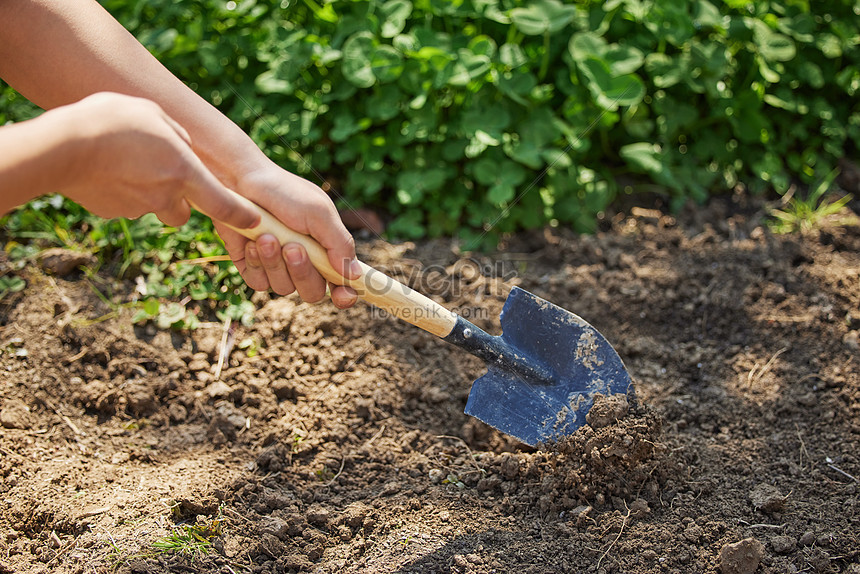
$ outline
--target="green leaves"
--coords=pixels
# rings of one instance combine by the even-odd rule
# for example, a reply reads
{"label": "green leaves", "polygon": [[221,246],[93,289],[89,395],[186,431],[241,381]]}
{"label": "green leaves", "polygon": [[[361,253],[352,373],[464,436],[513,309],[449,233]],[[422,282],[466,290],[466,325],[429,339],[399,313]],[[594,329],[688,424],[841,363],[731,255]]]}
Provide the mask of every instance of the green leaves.
{"label": "green leaves", "polygon": [[584,78],[584,82],[598,105],[605,110],[614,111],[620,106],[630,106],[638,103],[645,97],[645,84],[634,72],[639,69],[644,61],[643,53],[636,48],[617,44],[608,44],[597,35],[585,31],[571,37],[568,47],[569,55]]}
{"label": "green leaves", "polygon": [[[860,29],[853,0],[841,0],[814,7],[805,1],[625,0],[304,0],[286,3],[240,2],[231,10],[211,0],[188,2],[103,0],[170,68],[247,130],[274,161],[309,178],[321,174],[351,206],[367,205],[392,215],[392,236],[460,233],[490,243],[495,234],[551,222],[581,230],[594,229],[594,215],[607,207],[619,190],[618,173],[659,190],[676,206],[741,184],[754,191],[786,190],[788,182],[810,183],[829,171],[846,151],[860,148],[860,60],[857,41]],[[0,107],[0,121],[14,120],[18,103],[8,97]],[[203,295],[196,279],[182,292]]]}
{"label": "green leaves", "polygon": [[576,12],[576,6],[563,4],[558,0],[533,0],[527,7],[515,8],[510,11],[510,16],[513,23],[523,34],[536,36],[546,34],[555,34],[564,29],[573,18]]}
{"label": "green leaves", "polygon": [[796,54],[796,48],[793,40],[789,37],[774,31],[765,22],[755,19],[749,19],[750,24],[753,28],[753,37],[759,52],[766,61],[773,62],[786,62],[794,58]]}
{"label": "green leaves", "polygon": [[355,86],[361,88],[369,88],[377,81],[372,60],[376,47],[374,36],[369,32],[360,32],[351,36],[344,44],[343,49],[344,57],[342,67],[344,77]]}
{"label": "green leaves", "polygon": [[399,34],[404,30],[407,21],[411,15],[413,6],[411,2],[407,0],[389,0],[381,3],[379,10],[382,23],[380,34],[382,38],[393,38]]}

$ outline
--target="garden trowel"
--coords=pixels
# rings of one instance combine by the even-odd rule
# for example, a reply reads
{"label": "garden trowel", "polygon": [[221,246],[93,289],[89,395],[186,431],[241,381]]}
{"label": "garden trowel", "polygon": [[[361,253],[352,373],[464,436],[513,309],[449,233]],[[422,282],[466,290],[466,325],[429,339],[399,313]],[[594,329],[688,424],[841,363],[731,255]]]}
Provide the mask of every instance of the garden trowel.
{"label": "garden trowel", "polygon": [[273,234],[282,244],[297,243],[304,246],[314,266],[330,283],[351,286],[361,298],[393,315],[469,352],[485,361],[488,372],[474,382],[465,409],[466,413],[529,445],[554,441],[569,435],[582,425],[596,395],[633,394],[631,380],[618,354],[597,330],[578,316],[517,287],[513,288],[504,305],[500,318],[503,335],[493,336],[439,304],[379,271],[363,263],[361,277],[348,281],[331,266],[325,249],[311,238],[289,229],[260,207],[261,222],[253,228],[235,230],[253,240],[264,234]]}

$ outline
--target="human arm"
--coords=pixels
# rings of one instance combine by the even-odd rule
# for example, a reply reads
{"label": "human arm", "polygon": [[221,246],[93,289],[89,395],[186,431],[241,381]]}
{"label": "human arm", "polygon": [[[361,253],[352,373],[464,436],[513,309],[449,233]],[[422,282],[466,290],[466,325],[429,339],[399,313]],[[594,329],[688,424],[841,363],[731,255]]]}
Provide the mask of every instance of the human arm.
{"label": "human arm", "polygon": [[191,150],[187,133],[152,102],[124,95],[101,93],[49,111],[34,119],[0,128],[0,214],[45,193],[60,192],[101,217],[135,217],[153,211],[165,224],[179,226],[189,218],[189,207],[184,198],[204,207],[212,215],[241,228],[255,225],[259,218],[247,201],[227,190],[209,171]]}
{"label": "human arm", "polygon": [[[113,92],[145,98],[155,102],[189,134],[192,149],[216,178],[226,186],[268,210],[290,228],[313,237],[326,248],[333,267],[347,277],[354,278],[358,272],[354,265],[354,243],[327,195],[315,185],[278,167],[269,160],[240,128],[186,86],[165,68],[94,0],[6,0],[0,3],[0,76],[33,102],[47,109],[71,103],[97,92]],[[218,226],[221,235],[239,270],[249,285],[256,289],[270,288],[280,293],[291,292],[294,285],[305,300],[319,300],[324,292],[325,283],[312,267],[303,249],[287,246],[281,249],[272,236],[263,236],[256,242],[249,242],[234,232]],[[345,288],[332,288],[332,298],[337,306],[350,306],[355,299],[354,292]]]}

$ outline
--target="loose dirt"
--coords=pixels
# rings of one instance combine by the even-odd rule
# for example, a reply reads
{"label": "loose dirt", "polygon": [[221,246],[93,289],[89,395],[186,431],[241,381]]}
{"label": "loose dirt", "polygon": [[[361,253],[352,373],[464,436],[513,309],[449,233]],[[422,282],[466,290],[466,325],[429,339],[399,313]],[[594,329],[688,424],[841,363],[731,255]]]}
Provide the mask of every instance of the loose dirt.
{"label": "loose dirt", "polygon": [[[250,327],[207,323],[186,334],[131,323],[132,309],[107,306],[92,287],[129,301],[135,285],[97,277],[46,275],[35,265],[23,272],[28,288],[0,301],[0,573],[257,572],[543,573],[860,572],[860,227],[830,227],[802,236],[771,236],[763,226],[760,205],[719,202],[675,217],[641,207],[613,218],[594,236],[582,237],[557,229],[512,237],[497,254],[469,257],[447,241],[396,245],[366,239],[359,244],[362,259],[400,277],[493,333],[507,292],[516,284],[587,319],[615,345],[635,381],[636,401],[599,403],[589,426],[546,450],[529,449],[462,413],[472,380],[483,374],[480,360],[361,304],[347,311],[259,294],[256,322]],[[190,527],[212,542],[207,554],[162,545]]]}

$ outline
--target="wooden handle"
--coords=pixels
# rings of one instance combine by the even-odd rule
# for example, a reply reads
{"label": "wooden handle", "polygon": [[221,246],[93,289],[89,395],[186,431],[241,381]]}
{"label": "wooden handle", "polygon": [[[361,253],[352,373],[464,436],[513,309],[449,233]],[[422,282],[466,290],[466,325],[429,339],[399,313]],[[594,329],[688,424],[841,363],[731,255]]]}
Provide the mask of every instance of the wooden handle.
{"label": "wooden handle", "polygon": [[[457,320],[457,315],[420,293],[399,282],[380,271],[360,261],[361,273],[359,278],[351,280],[344,277],[332,267],[325,248],[312,238],[290,229],[266,210],[256,205],[261,217],[260,223],[252,228],[240,229],[227,226],[250,239],[255,240],[264,234],[270,234],[276,237],[282,246],[288,243],[296,243],[302,245],[308,253],[311,263],[326,280],[336,285],[345,285],[354,289],[359,297],[391,314],[428,332],[442,338],[450,334]],[[206,213],[197,206],[191,205],[197,210]]]}

